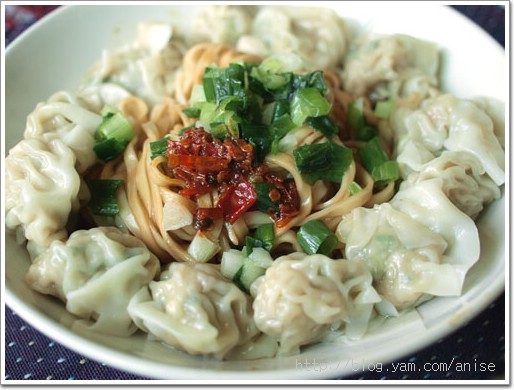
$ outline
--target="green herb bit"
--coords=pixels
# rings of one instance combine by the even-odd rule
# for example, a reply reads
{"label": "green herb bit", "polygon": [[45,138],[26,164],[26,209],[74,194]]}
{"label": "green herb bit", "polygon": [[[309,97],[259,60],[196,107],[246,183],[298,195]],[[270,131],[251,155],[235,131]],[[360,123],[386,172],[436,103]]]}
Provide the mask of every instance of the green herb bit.
{"label": "green herb bit", "polygon": [[185,108],[181,111],[189,118],[199,118],[201,110],[200,107],[186,107],[188,108]]}
{"label": "green herb bit", "polygon": [[306,253],[310,255],[319,254],[325,255],[327,256],[331,254],[337,246],[338,240],[336,236],[323,222],[316,220],[311,220],[301,226],[297,234],[297,239],[299,244]]}
{"label": "green herb bit", "polygon": [[151,142],[149,143],[151,154],[151,158],[152,160],[158,157],[165,155],[168,147],[168,142],[170,138],[171,137],[165,137],[163,139]]}
{"label": "green herb bit", "polygon": [[330,142],[325,143],[301,146],[293,151],[293,153],[297,167],[306,182],[312,185],[318,180],[322,180],[331,182],[340,183],[344,174],[353,160],[353,154],[350,148]]}
{"label": "green herb bit", "polygon": [[291,117],[287,112],[281,116],[275,119],[272,123],[270,127],[270,131],[273,138],[279,140],[284,137],[287,133],[297,127],[293,121],[292,121]]}
{"label": "green herb bit", "polygon": [[387,99],[389,100],[382,101],[378,101],[376,104],[374,112],[377,117],[383,119],[388,119],[391,113],[394,109],[396,105],[396,100],[394,99]]}
{"label": "green herb bit", "polygon": [[232,96],[244,97],[246,95],[245,88],[245,69],[241,64],[233,63],[226,68],[208,67],[205,69],[202,81],[204,91],[207,102],[220,103],[225,98]]}
{"label": "green herb bit", "polygon": [[302,75],[295,74],[292,81],[294,90],[297,90],[305,88],[314,88],[318,90],[321,94],[326,95],[329,90],[325,80],[323,72],[319,70]]}
{"label": "green herb bit", "polygon": [[376,186],[385,184],[392,181],[396,181],[400,176],[399,167],[397,162],[389,159],[380,142],[379,138],[375,137],[363,145],[358,151],[361,162],[364,167],[372,176]]}
{"label": "green herb bit", "polygon": [[363,190],[362,188],[357,182],[353,181],[349,186],[349,190],[351,195],[354,195],[359,193]]}
{"label": "green herb bit", "polygon": [[303,126],[305,120],[309,117],[316,117],[326,115],[331,111],[331,105],[325,98],[317,88],[304,88],[297,91],[291,103],[291,116],[294,123],[299,127]]}
{"label": "green herb bit", "polygon": [[104,116],[101,123],[95,131],[95,138],[96,142],[93,148],[99,158],[104,161],[109,161],[119,156],[128,144],[136,135],[135,131],[128,119],[118,112],[114,113],[109,110]]}
{"label": "green herb bit", "polygon": [[273,187],[271,183],[263,182],[255,182],[257,183],[252,183],[256,191],[257,197],[256,203],[256,207],[261,211],[267,213],[271,210],[274,211],[278,211],[279,207],[277,203],[273,202],[269,196],[269,194]]}
{"label": "green herb bit", "polygon": [[310,117],[306,119],[306,124],[310,127],[321,132],[325,137],[330,138],[338,134],[339,130],[337,126],[331,118],[326,115],[315,117]]}
{"label": "green herb bit", "polygon": [[123,180],[108,180],[96,179],[87,181],[88,186],[90,190],[91,196],[89,206],[95,215],[106,216],[114,216],[118,214],[120,210],[116,198],[116,192],[124,182]]}
{"label": "green herb bit", "polygon": [[257,124],[245,122],[241,122],[241,136],[249,142],[251,143],[254,148],[254,163],[257,164],[261,163],[269,152],[270,150],[272,140],[267,126],[261,124]]}
{"label": "green herb bit", "polygon": [[254,248],[262,248],[269,252],[272,249],[275,239],[274,223],[269,223],[267,224],[259,225],[254,232],[253,236],[246,236],[245,241],[245,256],[249,256],[253,251]]}
{"label": "green herb bit", "polygon": [[358,98],[358,99],[351,101],[348,106],[347,123],[348,127],[356,132],[360,129],[366,124],[366,120],[363,107],[363,98]]}

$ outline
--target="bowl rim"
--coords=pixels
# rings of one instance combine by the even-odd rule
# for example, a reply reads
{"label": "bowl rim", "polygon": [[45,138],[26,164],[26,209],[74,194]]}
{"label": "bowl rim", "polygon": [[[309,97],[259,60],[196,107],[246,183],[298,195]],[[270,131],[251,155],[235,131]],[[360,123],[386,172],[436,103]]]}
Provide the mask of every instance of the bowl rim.
{"label": "bowl rim", "polygon": [[[151,372],[145,367],[141,365],[141,359],[122,351],[118,351],[74,333],[68,328],[52,319],[40,310],[25,303],[12,291],[5,286],[5,261],[1,261],[4,274],[2,280],[3,298],[4,304],[1,310],[6,310],[6,304],[21,317],[37,330],[51,338],[59,333],[59,343],[68,348],[96,360],[106,360],[104,356],[109,356],[108,364],[125,371],[136,373],[146,377],[150,376],[159,379],[169,379],[168,375],[162,376],[162,372],[170,371],[171,366],[165,362],[151,361]],[[450,331],[462,327],[467,321],[476,316],[481,312],[506,289],[505,279],[490,286],[489,294],[472,301],[479,310],[470,311],[463,315],[457,327],[449,328],[447,324],[440,324],[430,328],[423,339],[414,340],[407,348],[403,348],[404,356],[431,344],[441,337],[448,335]],[[321,376],[317,378],[311,374],[302,379],[298,371],[291,367],[291,370],[268,371],[260,370],[254,372],[250,371],[213,370],[203,369],[202,374],[210,377],[209,382],[221,380],[246,380],[266,380],[275,379],[278,374],[290,380],[305,379],[324,379],[322,383],[327,383],[325,377]],[[2,75],[3,77],[10,53],[23,44],[25,40],[54,19],[64,17],[69,10],[83,5],[70,4],[61,7],[46,15],[14,39],[5,49]],[[196,380],[199,375],[199,369],[195,367],[178,367],[178,371],[172,373],[182,375],[185,380]],[[466,21],[476,29],[481,27],[453,9],[447,6],[445,10]],[[176,2],[177,6],[194,4],[199,6],[199,2]],[[504,50],[499,43],[487,34],[487,36],[499,49]],[[5,256],[5,233],[2,242],[2,255]],[[2,207],[5,211],[5,197],[2,195]],[[506,183],[504,196],[508,194],[508,183]],[[96,4],[96,6],[113,5],[110,1],[102,5]],[[384,358],[383,361],[397,360],[398,355],[389,360]],[[5,159],[5,141],[2,145]],[[506,212],[510,206],[505,202]],[[5,129],[5,116],[2,122]],[[277,6],[285,2],[276,2]],[[507,224],[505,233],[509,232]],[[320,2],[320,7],[326,2]],[[7,135],[3,133],[4,140]],[[5,328],[5,315],[3,324]]]}

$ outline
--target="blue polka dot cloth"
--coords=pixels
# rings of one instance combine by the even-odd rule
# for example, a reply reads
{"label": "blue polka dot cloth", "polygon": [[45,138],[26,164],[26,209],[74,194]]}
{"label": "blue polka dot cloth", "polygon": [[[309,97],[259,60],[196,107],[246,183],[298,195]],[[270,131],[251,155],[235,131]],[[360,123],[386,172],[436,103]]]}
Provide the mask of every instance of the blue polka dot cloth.
{"label": "blue polka dot cloth", "polygon": [[[501,294],[491,305],[464,326],[430,346],[396,362],[364,369],[356,366],[355,374],[337,379],[358,381],[377,380],[505,380],[505,295]],[[111,367],[100,361],[95,361],[63,346],[44,335],[26,322],[8,307],[5,307],[5,358],[3,363],[5,370],[4,383],[8,384],[10,380],[141,380],[150,379]],[[505,10],[503,6],[493,5],[455,5],[453,8],[470,18],[484,29],[502,45],[505,45]],[[58,6],[36,5],[5,5],[5,42],[7,46],[22,32],[41,17],[54,10]],[[446,370],[421,370],[413,368],[436,362],[446,362]]]}

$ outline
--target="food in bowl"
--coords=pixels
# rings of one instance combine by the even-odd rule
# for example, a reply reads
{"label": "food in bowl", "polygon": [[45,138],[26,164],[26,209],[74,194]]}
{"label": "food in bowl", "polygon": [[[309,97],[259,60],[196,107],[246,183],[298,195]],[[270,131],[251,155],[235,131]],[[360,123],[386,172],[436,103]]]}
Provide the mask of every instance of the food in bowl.
{"label": "food in bowl", "polygon": [[[435,44],[405,35],[351,37],[339,15],[325,10],[326,19],[315,16],[306,8],[206,7],[195,21],[195,32],[183,37],[166,23],[141,23],[136,42],[104,54],[75,91],[58,91],[30,112],[23,138],[6,157],[6,224],[28,248],[32,262],[25,279],[34,290],[61,298],[69,311],[100,332],[123,336],[142,331],[182,351],[224,359],[251,359],[292,354],[332,333],[364,338],[369,323],[382,316],[396,316],[435,296],[459,296],[466,273],[480,256],[479,236],[474,220],[486,205],[499,198],[504,179],[503,104],[491,99],[466,100],[440,91],[438,77],[439,53]],[[213,16],[224,22],[204,31]]]}

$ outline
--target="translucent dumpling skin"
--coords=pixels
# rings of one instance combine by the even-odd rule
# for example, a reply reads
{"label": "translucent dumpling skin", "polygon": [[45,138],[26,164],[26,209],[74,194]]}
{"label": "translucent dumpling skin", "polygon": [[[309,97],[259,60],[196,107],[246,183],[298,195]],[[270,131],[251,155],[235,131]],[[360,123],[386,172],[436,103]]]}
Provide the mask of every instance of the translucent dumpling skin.
{"label": "translucent dumpling skin", "polygon": [[93,321],[92,329],[103,333],[124,336],[128,336],[137,330],[127,311],[127,306],[132,296],[155,277],[160,270],[160,262],[144,245],[140,240],[113,227],[102,227],[88,230],[80,230],[73,233],[66,242],[54,241],[48,249],[36,258],[25,277],[26,282],[36,291],[58,297],[66,303],[66,309],[79,317]]}
{"label": "translucent dumpling skin", "polygon": [[438,87],[437,72],[439,68],[439,55],[437,46],[433,43],[421,40],[410,36],[399,34],[384,36],[370,34],[357,39],[353,44],[346,57],[343,78],[345,89],[354,95],[368,95],[374,100],[414,96],[421,98],[428,96]]}
{"label": "translucent dumpling skin", "polygon": [[[404,178],[411,171],[430,160],[412,162],[413,158],[418,159],[420,154],[424,153],[428,159],[439,156],[444,151],[465,151],[477,159],[485,173],[499,186],[505,182],[505,153],[496,134],[499,130],[495,130],[495,122],[489,114],[472,101],[458,98],[449,94],[445,94],[424,101],[419,108],[400,107],[392,113],[390,120],[391,126],[395,134],[396,152]],[[409,153],[409,149],[414,144],[418,150],[416,153]]]}
{"label": "translucent dumpling skin", "polygon": [[354,209],[351,213],[344,217],[337,229],[337,234],[345,244],[345,255],[349,260],[365,263],[371,271],[377,291],[388,301],[393,304],[399,309],[403,309],[416,305],[425,294],[438,295],[459,295],[461,286],[459,276],[457,271],[444,255],[448,247],[448,243],[441,234],[431,230],[408,215],[395,209],[388,204],[382,204],[371,209],[361,208]]}
{"label": "translucent dumpling skin", "polygon": [[262,332],[278,340],[279,344],[279,354],[285,355],[297,353],[300,347],[314,342],[326,335],[332,326],[338,326],[352,317],[359,295],[366,296],[361,303],[372,297],[367,303],[373,302],[376,296],[371,284],[371,275],[363,265],[356,262],[352,263],[345,260],[334,260],[322,255],[309,256],[299,253],[289,255],[278,258],[257,283],[256,295],[253,303],[255,324]]}
{"label": "translucent dumpling skin", "polygon": [[230,281],[224,278],[213,265],[206,264],[172,263],[162,275],[160,281],[151,282],[148,288],[142,288],[129,304],[130,314],[139,328],[170,345],[191,354],[212,356],[221,359],[235,347],[247,342],[258,333],[253,321],[249,297]]}
{"label": "translucent dumpling skin", "polygon": [[20,142],[11,150],[5,160],[6,228],[17,231],[20,241],[28,240],[33,256],[48,247],[53,240],[67,239],[66,225],[71,212],[75,211],[79,208],[78,196],[81,180],[75,168],[75,157],[71,150],[61,141],[57,139],[47,142],[36,139],[27,139]]}

